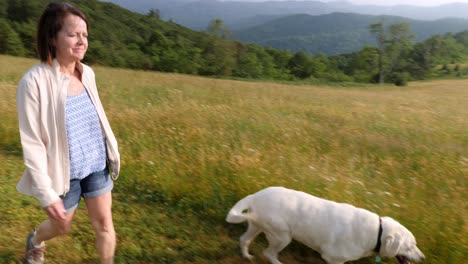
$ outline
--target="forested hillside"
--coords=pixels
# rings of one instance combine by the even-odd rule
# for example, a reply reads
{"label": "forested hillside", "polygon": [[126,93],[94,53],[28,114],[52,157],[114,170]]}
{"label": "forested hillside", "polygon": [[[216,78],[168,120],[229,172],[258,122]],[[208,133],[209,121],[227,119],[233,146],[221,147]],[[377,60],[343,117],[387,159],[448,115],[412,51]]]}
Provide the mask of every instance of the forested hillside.
{"label": "forested hillside", "polygon": [[[79,7],[89,16],[90,28],[89,49],[86,58],[88,63],[130,68],[206,75],[279,78],[284,79],[289,78],[285,66],[292,54],[272,49],[265,49],[226,40],[210,34],[197,32],[173,23],[160,20],[156,14],[146,15],[135,13],[114,4],[101,2],[94,0],[69,1]],[[45,0],[31,1],[0,0],[0,53],[21,56],[34,56],[34,38],[36,21],[43,9],[49,1]],[[281,61],[275,62],[276,57]]]}
{"label": "forested hillside", "polygon": [[[135,13],[114,4],[101,2],[94,0],[74,0],[70,2],[80,7],[89,16],[90,28],[89,48],[86,58],[87,63],[118,67],[213,76],[282,80],[291,80],[304,79],[310,82],[392,82],[403,86],[409,80],[423,79],[441,75],[464,76],[468,75],[461,65],[448,65],[464,62],[468,53],[468,31],[454,34],[436,35],[423,42],[414,45],[410,26],[404,23],[390,24],[380,23],[380,30],[368,28],[374,38],[383,41],[376,47],[368,47],[352,53],[328,57],[323,54],[311,56],[301,51],[297,53],[227,40],[229,33],[225,28],[222,20],[216,20],[211,23],[208,32],[196,32],[175,23],[161,20],[157,12],[150,12],[146,15]],[[35,56],[34,44],[36,21],[49,0],[30,1],[26,0],[0,0],[0,53],[28,57]]]}
{"label": "forested hillside", "polygon": [[[173,23],[162,21],[154,17],[137,14],[113,4],[103,3],[93,0],[69,1],[80,7],[89,18],[90,26],[90,39],[88,53],[86,59],[88,63],[102,64],[119,67],[139,68],[166,71],[177,71],[187,73],[199,73],[198,69],[205,63],[212,64],[207,61],[200,61],[199,57],[203,56],[203,51],[208,49],[203,40],[210,42],[208,34],[199,33]],[[0,12],[2,32],[2,39],[8,39],[7,47],[3,48],[2,52],[17,55],[23,55],[30,56],[34,54],[33,40],[35,24],[40,14],[50,0],[25,1],[0,0]],[[23,45],[18,46],[19,40]]]}

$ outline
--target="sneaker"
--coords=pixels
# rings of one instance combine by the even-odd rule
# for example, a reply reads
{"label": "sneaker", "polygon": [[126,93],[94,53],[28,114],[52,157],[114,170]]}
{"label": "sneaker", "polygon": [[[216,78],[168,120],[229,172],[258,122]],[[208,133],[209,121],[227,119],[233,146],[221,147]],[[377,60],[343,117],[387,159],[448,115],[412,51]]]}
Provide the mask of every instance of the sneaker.
{"label": "sneaker", "polygon": [[44,263],[44,261],[45,243],[43,242],[39,245],[34,245],[32,241],[32,239],[35,234],[35,230],[28,235],[26,242],[26,249],[25,264],[40,264]]}

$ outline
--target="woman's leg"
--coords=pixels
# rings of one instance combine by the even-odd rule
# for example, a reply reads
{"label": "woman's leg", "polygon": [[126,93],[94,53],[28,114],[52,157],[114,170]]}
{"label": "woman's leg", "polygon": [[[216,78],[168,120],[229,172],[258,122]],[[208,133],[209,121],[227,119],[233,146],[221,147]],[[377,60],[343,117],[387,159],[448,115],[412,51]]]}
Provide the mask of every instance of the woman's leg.
{"label": "woman's leg", "polygon": [[[42,222],[36,230],[36,232],[32,240],[33,244],[38,245],[42,242],[49,240],[57,236],[67,234],[70,230],[75,211],[78,207],[81,197],[81,191],[80,180],[70,180],[70,187],[68,193],[65,195],[60,196],[61,200],[56,202],[52,204],[47,208],[45,210],[48,216],[48,220]],[[64,218],[62,212],[63,210],[65,213]]]}
{"label": "woman's leg", "polygon": [[70,213],[62,215],[58,218],[54,218],[53,216],[49,214],[49,219],[41,223],[35,231],[30,233],[27,238],[26,243],[26,252],[24,260],[24,263],[32,264],[33,263],[44,263],[45,241],[46,241],[60,235],[64,235],[68,233],[71,227],[72,222],[74,214],[74,209]]}
{"label": "woman's leg", "polygon": [[116,237],[114,228],[113,224],[111,208],[112,204],[112,196],[110,191],[106,193],[97,197],[85,198],[86,203],[90,220],[95,232],[97,250],[101,260],[101,263],[105,264],[109,264],[113,263],[114,259],[115,250],[116,242]]}
{"label": "woman's leg", "polygon": [[38,245],[46,241],[58,236],[67,234],[70,230],[75,211],[73,211],[65,215],[65,219],[61,220],[50,218],[41,223],[36,230],[33,238],[32,239],[33,244]]}

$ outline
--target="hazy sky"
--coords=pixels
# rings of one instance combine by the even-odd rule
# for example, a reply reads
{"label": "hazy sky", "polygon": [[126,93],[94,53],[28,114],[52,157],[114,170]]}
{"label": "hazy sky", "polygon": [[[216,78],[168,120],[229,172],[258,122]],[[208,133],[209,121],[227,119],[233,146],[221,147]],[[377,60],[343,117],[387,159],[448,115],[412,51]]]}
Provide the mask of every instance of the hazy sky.
{"label": "hazy sky", "polygon": [[[468,3],[468,0],[347,0],[350,2],[357,4],[361,4],[384,5],[397,5],[402,4],[409,5],[428,6],[432,6],[457,2],[462,3]],[[257,2],[263,2],[267,0],[224,0],[225,1],[236,1]],[[314,1],[328,2],[335,1],[337,0],[316,0]],[[267,1],[287,1],[285,0],[269,0]],[[304,1],[302,0],[296,0],[299,1]]]}
{"label": "hazy sky", "polygon": [[[468,0],[409,0],[411,1],[405,0],[351,0],[350,2],[354,3],[355,4],[369,4],[390,5],[404,4],[408,5],[429,6],[433,6],[452,3],[458,2],[461,3],[468,3]],[[321,1],[324,2],[330,2],[328,1]]]}

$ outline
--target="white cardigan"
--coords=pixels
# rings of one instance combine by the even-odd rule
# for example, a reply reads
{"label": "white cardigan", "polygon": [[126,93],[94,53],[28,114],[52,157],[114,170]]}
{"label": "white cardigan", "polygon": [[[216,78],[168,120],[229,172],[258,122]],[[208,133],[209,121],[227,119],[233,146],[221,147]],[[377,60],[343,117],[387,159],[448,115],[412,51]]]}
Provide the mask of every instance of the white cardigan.
{"label": "white cardigan", "polygon": [[[17,90],[17,108],[21,141],[25,166],[25,171],[17,186],[17,190],[21,193],[35,197],[40,203],[42,207],[46,207],[58,200],[60,195],[66,194],[69,190],[70,177],[68,144],[67,143],[65,121],[65,109],[67,90],[70,80],[68,76],[60,72],[60,65],[55,59],[52,66],[46,63],[41,63],[34,66],[21,78]],[[113,179],[118,177],[120,169],[120,156],[116,139],[111,129],[98,94],[94,73],[91,68],[77,61],[77,69],[82,73],[82,81],[89,94],[98,114],[106,141],[108,165]]]}

